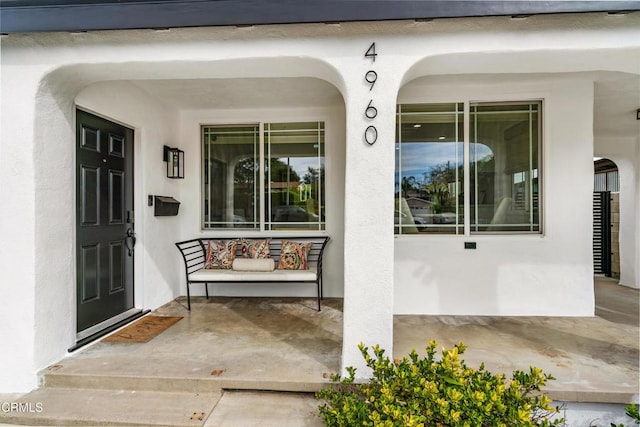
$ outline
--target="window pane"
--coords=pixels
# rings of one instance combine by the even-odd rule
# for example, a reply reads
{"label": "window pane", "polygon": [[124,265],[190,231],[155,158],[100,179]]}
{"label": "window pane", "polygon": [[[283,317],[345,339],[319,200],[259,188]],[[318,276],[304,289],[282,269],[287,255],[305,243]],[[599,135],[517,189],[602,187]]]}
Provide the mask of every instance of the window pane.
{"label": "window pane", "polygon": [[541,106],[539,102],[512,104],[471,104],[470,118],[471,204],[471,232],[539,232],[539,180],[540,114]]}
{"label": "window pane", "polygon": [[443,233],[454,234],[463,233],[464,216],[463,203],[463,104],[414,104],[398,106],[396,153],[396,170],[395,185],[396,189],[395,232],[400,234],[425,233]]}
{"label": "window pane", "polygon": [[311,122],[309,123],[289,123],[265,124],[265,202],[266,230],[291,229],[324,230],[325,216],[324,157],[324,122]]}
{"label": "window pane", "polygon": [[203,228],[259,228],[258,205],[259,184],[258,179],[258,159],[259,135],[258,126],[211,126],[203,127]]}

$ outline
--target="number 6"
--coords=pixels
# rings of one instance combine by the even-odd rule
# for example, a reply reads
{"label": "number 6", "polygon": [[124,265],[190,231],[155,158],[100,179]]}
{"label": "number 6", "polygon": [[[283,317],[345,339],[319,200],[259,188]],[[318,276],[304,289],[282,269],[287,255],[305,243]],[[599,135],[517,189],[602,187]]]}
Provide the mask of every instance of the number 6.
{"label": "number 6", "polygon": [[374,119],[377,115],[377,109],[370,104],[372,104],[372,100],[371,99],[365,111],[365,116],[369,119]]}

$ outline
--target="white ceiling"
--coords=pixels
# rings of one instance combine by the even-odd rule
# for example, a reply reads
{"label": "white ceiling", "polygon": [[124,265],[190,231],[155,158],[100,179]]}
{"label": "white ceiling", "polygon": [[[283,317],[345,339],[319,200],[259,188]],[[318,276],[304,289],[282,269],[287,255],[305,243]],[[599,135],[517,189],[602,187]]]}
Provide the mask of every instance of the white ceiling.
{"label": "white ceiling", "polygon": [[326,81],[315,78],[232,78],[230,79],[151,80],[136,81],[132,83],[169,106],[179,110],[234,109],[267,108],[315,107],[329,106],[343,103],[342,96],[336,88]]}
{"label": "white ceiling", "polygon": [[640,107],[640,75],[609,72],[607,73],[597,73],[595,84],[594,119],[594,135],[602,137],[638,137],[640,133],[640,122],[637,118],[637,111]]}
{"label": "white ceiling", "polygon": [[[203,79],[139,80],[132,83],[170,107],[179,110],[236,109],[313,107],[323,107],[343,104],[342,94],[328,82],[315,78],[228,78],[226,79]],[[640,130],[640,121],[636,120],[636,110],[640,108],[640,75],[615,72],[599,72],[595,73],[583,73],[583,77],[593,78],[595,82],[594,123],[594,134],[599,137],[638,137]],[[498,79],[502,81],[520,79],[521,75],[512,74],[507,76],[497,75],[476,77],[472,80],[480,82]],[[424,79],[451,79],[457,76],[431,76]],[[470,81],[470,76],[465,76],[466,81]]]}

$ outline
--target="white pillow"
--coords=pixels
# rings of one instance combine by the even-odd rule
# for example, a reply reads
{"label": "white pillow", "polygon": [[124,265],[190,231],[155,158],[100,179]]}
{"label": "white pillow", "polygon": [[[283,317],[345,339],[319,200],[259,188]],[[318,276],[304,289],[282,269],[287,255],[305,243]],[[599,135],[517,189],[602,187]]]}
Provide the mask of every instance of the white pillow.
{"label": "white pillow", "polygon": [[239,271],[249,271],[260,272],[273,271],[275,268],[275,261],[271,258],[235,258],[232,265],[232,270]]}

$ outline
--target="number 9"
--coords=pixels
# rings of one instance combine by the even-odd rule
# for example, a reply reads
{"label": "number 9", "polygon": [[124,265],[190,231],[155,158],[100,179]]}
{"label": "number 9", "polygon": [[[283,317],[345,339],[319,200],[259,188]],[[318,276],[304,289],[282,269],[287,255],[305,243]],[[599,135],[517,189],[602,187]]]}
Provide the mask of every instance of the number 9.
{"label": "number 9", "polygon": [[371,85],[370,90],[370,92],[373,88],[377,80],[378,75],[377,74],[375,71],[371,70],[365,74],[365,81]]}

